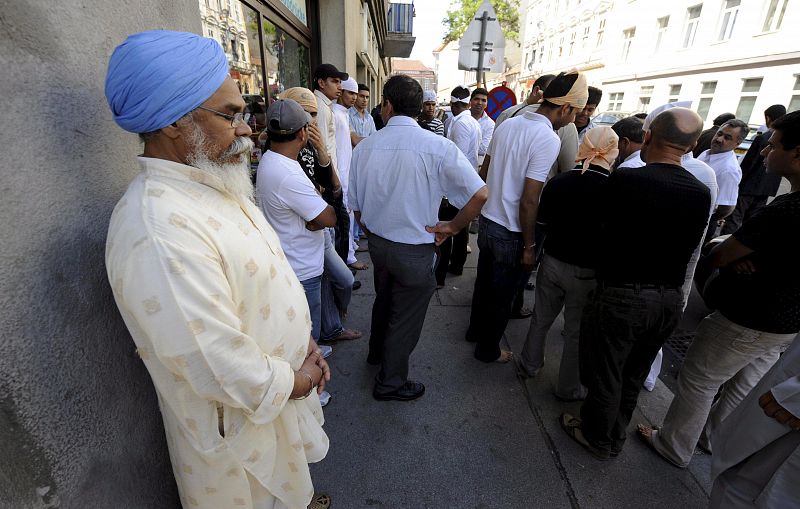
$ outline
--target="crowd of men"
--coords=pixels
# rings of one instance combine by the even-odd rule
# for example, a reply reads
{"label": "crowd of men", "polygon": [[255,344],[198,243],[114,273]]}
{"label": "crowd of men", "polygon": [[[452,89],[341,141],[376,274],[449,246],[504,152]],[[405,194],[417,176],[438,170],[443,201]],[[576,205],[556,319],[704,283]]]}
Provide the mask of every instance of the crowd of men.
{"label": "crowd of men", "polygon": [[[345,328],[356,271],[368,268],[354,257],[357,250],[369,249],[375,289],[366,362],[379,367],[371,393],[377,401],[410,401],[425,395],[425,385],[409,376],[409,358],[419,341],[429,302],[448,274],[461,275],[467,258],[470,222],[477,218],[477,272],[465,340],[473,343],[477,362],[514,364],[521,377],[536,377],[544,365],[547,333],[563,309],[563,349],[555,398],[582,402],[579,414],[563,413],[558,421],[565,432],[598,460],[612,460],[622,453],[640,390],[652,385],[662,345],[677,327],[694,285],[713,312],[701,322],[680,374],[677,391],[661,429],[640,425],[636,434],[667,461],[685,468],[698,445],[714,454],[712,507],[797,507],[800,469],[800,345],[793,342],[800,328],[800,266],[794,261],[800,212],[800,114],[775,105],[766,111],[767,127],[739,165],[732,151],[747,135],[747,124],[735,119],[722,119],[705,138],[710,146],[694,156],[704,121],[683,103],[670,104],[606,127],[590,121],[603,95],[578,71],[539,77],[525,103],[504,112],[495,123],[486,113],[487,90],[453,89],[449,116],[437,111],[435,94],[404,74],[391,77],[381,91],[379,123],[367,109],[371,91],[328,63],[315,68],[312,89],[296,87],[282,91],[266,111],[266,128],[257,141],[265,146],[253,184],[248,163],[254,136],[222,48],[213,40],[181,32],[151,31],[131,35],[111,56],[106,84],[107,100],[117,123],[143,140],[142,169],[115,208],[109,229],[106,262],[114,297],[158,392],[177,487],[184,507],[328,508],[331,498],[314,492],[308,465],[325,457],[329,440],[322,427],[332,341],[359,340],[363,333]],[[500,346],[509,318],[532,316],[520,358]],[[534,310],[522,309],[524,287],[535,270]],[[722,225],[733,233],[702,256],[701,250]],[[783,176],[793,189],[766,204]]]}

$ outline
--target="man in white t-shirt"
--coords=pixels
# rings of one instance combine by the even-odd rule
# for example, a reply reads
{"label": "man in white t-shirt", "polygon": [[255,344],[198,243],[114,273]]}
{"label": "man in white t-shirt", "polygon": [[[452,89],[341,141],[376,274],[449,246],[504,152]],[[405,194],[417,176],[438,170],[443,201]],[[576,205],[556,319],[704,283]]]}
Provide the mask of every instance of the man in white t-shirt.
{"label": "man in white t-shirt", "polygon": [[612,128],[618,137],[618,148],[619,152],[615,168],[635,168],[645,166],[645,162],[641,159],[640,153],[644,138],[643,121],[636,117],[631,116],[622,119],[615,123]]}
{"label": "man in white t-shirt", "polygon": [[706,242],[714,237],[720,221],[731,214],[735,208],[738,197],[738,189],[742,176],[742,172],[733,149],[740,145],[749,131],[747,124],[740,120],[734,119],[724,123],[718,130],[712,139],[711,148],[700,154],[697,159],[707,164],[714,170],[719,191],[716,210],[712,216],[706,238]]}
{"label": "man in white t-shirt", "polygon": [[257,181],[257,192],[258,202],[266,218],[277,234],[289,262],[306,293],[312,324],[312,336],[315,341],[319,341],[321,318],[321,283],[324,266],[324,234],[322,229],[336,225],[336,216],[333,208],[324,201],[297,161],[300,150],[305,147],[308,140],[307,125],[311,118],[299,104],[292,100],[278,100],[269,107],[267,114],[267,128],[271,147],[262,157],[258,168]]}
{"label": "man in white t-shirt", "polygon": [[491,157],[488,170],[487,182],[489,197],[480,216],[478,243],[480,251],[469,326],[465,339],[477,343],[474,356],[483,362],[508,362],[511,358],[511,352],[501,350],[499,344],[511,313],[512,302],[518,287],[524,284],[535,263],[534,238],[539,195],[561,148],[561,143],[554,130],[574,121],[575,114],[584,108],[589,95],[585,74],[573,73],[559,74],[547,88],[538,110],[506,120],[495,132],[487,154]]}

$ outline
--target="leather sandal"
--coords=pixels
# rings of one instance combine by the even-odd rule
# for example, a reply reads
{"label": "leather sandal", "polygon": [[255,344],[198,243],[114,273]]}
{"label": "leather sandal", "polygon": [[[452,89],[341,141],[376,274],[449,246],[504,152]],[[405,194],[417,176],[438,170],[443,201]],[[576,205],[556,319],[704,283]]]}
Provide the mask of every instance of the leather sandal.
{"label": "leather sandal", "polygon": [[307,509],[328,509],[331,505],[331,499],[329,495],[323,494],[315,494],[311,502],[307,507]]}

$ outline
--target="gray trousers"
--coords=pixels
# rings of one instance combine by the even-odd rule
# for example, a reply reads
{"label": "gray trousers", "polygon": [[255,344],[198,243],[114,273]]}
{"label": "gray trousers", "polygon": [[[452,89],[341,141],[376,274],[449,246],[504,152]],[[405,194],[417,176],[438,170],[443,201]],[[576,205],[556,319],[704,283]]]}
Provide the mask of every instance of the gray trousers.
{"label": "gray trousers", "polygon": [[372,362],[380,362],[381,368],[376,377],[375,392],[388,393],[400,388],[408,381],[409,358],[419,339],[429,303],[436,286],[434,274],[435,252],[433,244],[414,245],[395,242],[380,237],[372,233],[369,238],[370,246],[369,252],[373,264],[374,280],[376,295],[373,305],[368,359]]}
{"label": "gray trousers", "polygon": [[[675,464],[685,466],[690,462],[698,442],[709,450],[713,446],[708,439],[711,433],[738,405],[794,340],[796,334],[773,334],[750,329],[732,322],[716,311],[702,321],[698,328],[696,337],[689,349],[680,372],[674,398],[664,419],[663,425],[654,438],[653,444],[656,449]],[[714,395],[725,384],[718,400],[714,403]]]}
{"label": "gray trousers", "polygon": [[580,383],[579,370],[579,342],[581,318],[590,293],[596,286],[595,271],[566,263],[545,254],[538,269],[536,283],[534,312],[523,349],[521,359],[522,368],[530,375],[534,375],[544,366],[546,338],[552,324],[563,308],[564,312],[564,344],[561,360],[556,395],[565,399],[582,399],[585,395],[585,390]]}

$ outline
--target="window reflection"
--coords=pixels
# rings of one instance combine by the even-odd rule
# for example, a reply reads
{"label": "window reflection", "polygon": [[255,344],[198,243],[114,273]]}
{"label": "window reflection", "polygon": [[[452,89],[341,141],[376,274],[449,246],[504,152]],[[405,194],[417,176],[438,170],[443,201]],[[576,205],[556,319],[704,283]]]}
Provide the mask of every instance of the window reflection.
{"label": "window reflection", "polygon": [[300,43],[295,39],[265,18],[262,18],[262,24],[265,48],[265,59],[270,96],[274,97],[288,88],[299,86],[310,88],[309,77],[309,53],[308,48]]}

